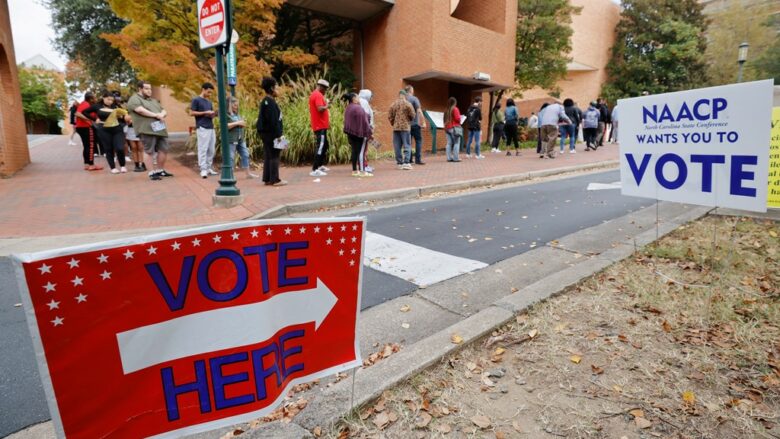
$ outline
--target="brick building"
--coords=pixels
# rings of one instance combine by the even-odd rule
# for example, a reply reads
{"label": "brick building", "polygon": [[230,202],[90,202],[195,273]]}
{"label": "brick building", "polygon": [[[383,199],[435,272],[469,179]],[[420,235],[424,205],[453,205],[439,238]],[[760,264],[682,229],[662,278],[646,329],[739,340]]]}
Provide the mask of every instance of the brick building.
{"label": "brick building", "polygon": [[[443,111],[450,96],[456,97],[460,109],[464,111],[475,96],[492,91],[510,88],[514,81],[515,41],[517,8],[514,0],[287,0],[292,5],[351,19],[356,22],[355,39],[354,70],[358,79],[357,87],[371,89],[374,93],[373,106],[378,113],[378,138],[386,144],[390,143],[390,133],[385,112],[397,97],[399,90],[408,84],[413,85],[424,109],[435,111]],[[439,140],[443,142],[443,134],[439,132]],[[487,99],[482,110],[487,111]],[[426,140],[426,148],[430,148],[430,142]]]}
{"label": "brick building", "polygon": [[0,4],[0,177],[9,177],[31,162],[25,129],[25,122],[22,108],[14,48],[7,2],[3,0]]}

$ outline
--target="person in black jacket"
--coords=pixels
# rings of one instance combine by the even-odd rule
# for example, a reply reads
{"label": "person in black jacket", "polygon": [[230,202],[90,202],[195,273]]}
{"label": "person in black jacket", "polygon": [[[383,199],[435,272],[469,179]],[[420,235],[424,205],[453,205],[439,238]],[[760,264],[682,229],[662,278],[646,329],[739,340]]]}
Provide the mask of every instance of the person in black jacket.
{"label": "person in black jacket", "polygon": [[282,114],[280,108],[274,98],[278,96],[278,89],[276,80],[271,77],[265,77],[262,81],[261,86],[267,95],[260,104],[260,110],[256,128],[263,142],[264,154],[263,181],[268,186],[282,186],[287,185],[287,182],[279,178],[279,173],[281,149],[275,148],[274,141],[283,137],[283,127]]}
{"label": "person in black jacket", "polygon": [[599,110],[600,114],[598,133],[597,144],[599,146],[603,146],[604,139],[607,134],[608,125],[610,122],[610,113],[609,108],[606,104],[606,101],[601,98],[597,98],[597,109]]}

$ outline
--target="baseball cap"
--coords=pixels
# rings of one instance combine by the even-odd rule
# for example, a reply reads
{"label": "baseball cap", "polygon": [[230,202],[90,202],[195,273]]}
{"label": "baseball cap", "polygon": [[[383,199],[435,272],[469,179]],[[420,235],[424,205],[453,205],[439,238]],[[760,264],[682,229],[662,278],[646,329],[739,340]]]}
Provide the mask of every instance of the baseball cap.
{"label": "baseball cap", "polygon": [[323,79],[321,79],[317,81],[317,85],[319,85],[327,88],[331,86],[330,85],[329,82]]}

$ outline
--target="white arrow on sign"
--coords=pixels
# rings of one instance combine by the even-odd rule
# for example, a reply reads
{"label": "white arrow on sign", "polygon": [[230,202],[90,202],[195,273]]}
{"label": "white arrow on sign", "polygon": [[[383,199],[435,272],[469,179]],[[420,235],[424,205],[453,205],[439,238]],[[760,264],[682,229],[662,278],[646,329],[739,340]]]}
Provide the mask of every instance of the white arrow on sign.
{"label": "white arrow on sign", "polygon": [[118,333],[117,338],[124,373],[128,374],[161,363],[194,355],[260,343],[269,339],[282,329],[294,325],[315,322],[315,329],[319,328],[339,300],[321,280],[317,278],[317,287],[313,289],[278,294],[262,302],[198,313]]}
{"label": "white arrow on sign", "polygon": [[590,183],[587,189],[589,191],[609,190],[616,189],[622,189],[622,182],[616,182],[608,184],[596,183]]}

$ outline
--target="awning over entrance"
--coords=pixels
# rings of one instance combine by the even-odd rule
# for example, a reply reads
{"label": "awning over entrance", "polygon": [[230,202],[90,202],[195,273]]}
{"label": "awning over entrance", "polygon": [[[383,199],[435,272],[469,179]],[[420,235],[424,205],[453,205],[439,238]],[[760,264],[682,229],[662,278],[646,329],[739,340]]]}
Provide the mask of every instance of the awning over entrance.
{"label": "awning over entrance", "polygon": [[286,0],[291,5],[317,12],[349,19],[357,21],[364,21],[377,15],[394,6],[396,0]]}
{"label": "awning over entrance", "polygon": [[485,92],[489,92],[508,89],[512,87],[511,85],[500,84],[495,82],[479,80],[474,78],[438,71],[427,71],[404,78],[404,80],[409,82],[422,81],[432,79],[445,81],[458,84],[473,86],[475,91]]}

